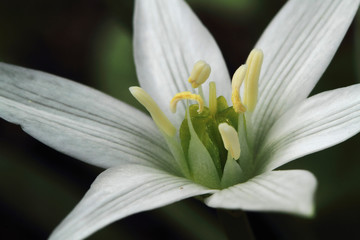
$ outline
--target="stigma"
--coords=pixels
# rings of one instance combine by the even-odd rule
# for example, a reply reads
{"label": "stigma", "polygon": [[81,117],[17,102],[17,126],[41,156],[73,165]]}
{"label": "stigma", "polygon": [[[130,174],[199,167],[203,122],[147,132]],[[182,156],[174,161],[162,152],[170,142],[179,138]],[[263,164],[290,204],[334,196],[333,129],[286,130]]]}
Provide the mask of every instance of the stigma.
{"label": "stigma", "polygon": [[170,109],[172,113],[175,113],[176,111],[176,107],[177,103],[181,100],[193,100],[197,101],[199,106],[198,111],[198,113],[201,113],[203,111],[204,107],[204,102],[201,96],[197,94],[192,94],[191,92],[185,91],[187,92],[181,92],[176,94],[170,102]]}

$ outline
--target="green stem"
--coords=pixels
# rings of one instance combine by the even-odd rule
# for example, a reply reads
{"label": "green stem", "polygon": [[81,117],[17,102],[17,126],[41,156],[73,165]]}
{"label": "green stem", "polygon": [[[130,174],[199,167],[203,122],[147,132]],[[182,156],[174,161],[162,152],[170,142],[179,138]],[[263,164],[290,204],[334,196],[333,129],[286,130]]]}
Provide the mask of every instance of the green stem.
{"label": "green stem", "polygon": [[239,240],[237,239],[246,240],[255,240],[253,233],[247,218],[246,213],[240,210],[233,211],[229,210],[218,209],[217,213],[220,220],[221,221],[226,234],[229,240]]}

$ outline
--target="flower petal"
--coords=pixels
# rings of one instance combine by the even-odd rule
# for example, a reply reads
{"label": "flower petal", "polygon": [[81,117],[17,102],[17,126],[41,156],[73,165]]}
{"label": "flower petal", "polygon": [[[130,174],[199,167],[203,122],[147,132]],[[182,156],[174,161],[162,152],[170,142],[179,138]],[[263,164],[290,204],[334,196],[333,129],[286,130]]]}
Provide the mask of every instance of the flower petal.
{"label": "flower petal", "polygon": [[103,227],[115,221],[132,214],[164,206],[183,199],[212,192],[214,191],[193,183],[186,179],[173,176],[159,170],[142,166],[130,165],[109,169],[100,174],[82,200],[54,231],[49,239],[82,239]]}
{"label": "flower petal", "polygon": [[352,86],[325,92],[313,96],[294,107],[282,116],[274,125],[270,130],[258,157],[257,162],[259,171],[267,171],[273,169],[299,157],[327,148],[344,141],[358,133],[360,130],[360,83]]}
{"label": "flower petal", "polygon": [[[169,102],[175,94],[182,91],[191,90],[191,84],[187,82],[194,64],[199,60],[203,60],[210,64],[212,70],[209,80],[217,82],[217,91],[219,95],[229,97],[231,93],[230,88],[230,78],[224,61],[221,53],[214,39],[186,3],[182,0],[137,0],[135,5],[134,28],[134,51],[137,73],[141,87],[145,89],[155,100],[172,121],[179,125],[184,118],[185,108],[185,103],[178,104],[178,114],[171,114],[169,110]],[[204,91],[206,96],[208,96],[208,90],[205,86]]]}
{"label": "flower petal", "polygon": [[254,211],[275,211],[291,213],[307,216],[311,216],[314,211],[314,194],[316,186],[316,179],[310,172],[301,170],[290,170],[286,171],[275,171],[264,173],[253,178],[244,183],[239,184],[220,191],[205,199],[205,202],[208,206],[216,208],[235,209],[240,209]]}
{"label": "flower petal", "polygon": [[160,134],[148,116],[133,108],[93,89],[71,81],[45,73],[0,63],[0,116],[6,120],[21,125],[24,130],[35,138],[59,151],[91,164],[106,168],[126,162],[136,163],[151,166],[161,166],[171,169],[169,162],[172,158]]}
{"label": "flower petal", "polygon": [[309,94],[329,64],[345,34],[359,6],[359,0],[291,0],[286,4],[269,25],[257,44],[256,47],[262,49],[264,53],[264,59],[259,86],[259,102],[253,116],[254,126],[256,132],[256,144],[263,140],[263,137],[277,118],[293,105],[305,99]]}

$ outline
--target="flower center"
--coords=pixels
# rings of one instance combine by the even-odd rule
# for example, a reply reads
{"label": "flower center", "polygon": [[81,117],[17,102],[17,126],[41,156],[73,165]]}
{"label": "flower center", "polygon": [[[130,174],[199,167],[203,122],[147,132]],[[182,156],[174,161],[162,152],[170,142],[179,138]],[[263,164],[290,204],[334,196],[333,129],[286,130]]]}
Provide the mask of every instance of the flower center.
{"label": "flower center", "polygon": [[[263,57],[262,50],[254,49],[250,54],[245,64],[239,67],[233,75],[231,99],[233,106],[229,107],[226,100],[223,96],[216,97],[216,82],[209,82],[209,91],[208,106],[205,102],[202,86],[210,76],[211,68],[205,61],[198,61],[194,66],[188,81],[196,93],[188,91],[177,93],[170,102],[170,110],[175,114],[177,103],[181,100],[187,100],[185,117],[180,127],[175,128],[151,97],[142,89],[138,87],[131,87],[130,90],[134,97],[148,110],[157,126],[163,134],[174,157],[180,168],[183,175],[193,181],[211,188],[225,188],[246,180],[249,176],[251,167],[252,157],[247,135],[250,130],[246,125],[246,116],[252,113],[256,106],[258,94],[258,83]],[[244,82],[242,102],[240,91]],[[188,101],[195,101],[198,103],[190,105]]]}

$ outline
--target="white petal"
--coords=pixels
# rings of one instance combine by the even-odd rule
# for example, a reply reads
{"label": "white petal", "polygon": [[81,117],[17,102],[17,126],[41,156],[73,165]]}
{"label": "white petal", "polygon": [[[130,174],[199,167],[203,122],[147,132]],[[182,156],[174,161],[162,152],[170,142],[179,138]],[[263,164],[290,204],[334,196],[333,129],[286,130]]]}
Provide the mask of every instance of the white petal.
{"label": "white petal", "polygon": [[183,199],[212,192],[204,187],[193,183],[186,179],[173,176],[158,170],[141,166],[129,165],[121,167],[111,168],[100,174],[82,200],[54,231],[49,239],[80,239],[84,238],[103,227],[115,221],[132,214],[164,206]]}
{"label": "white petal", "polygon": [[6,120],[21,125],[24,130],[34,137],[57,150],[83,161],[102,167],[111,167],[125,162],[140,163],[152,166],[162,165],[167,166],[172,158],[161,136],[149,117],[134,108],[129,106],[95,90],[77,83],[45,73],[0,63],[0,116]]}
{"label": "white petal", "polygon": [[235,209],[240,209],[254,211],[274,211],[292,213],[307,216],[311,216],[314,211],[314,194],[316,186],[316,179],[310,172],[299,170],[290,170],[286,171],[275,171],[264,173],[253,178],[244,183],[239,184],[220,191],[205,199],[205,202],[208,206],[216,208]]}
{"label": "white petal", "polygon": [[291,0],[286,4],[269,25],[257,44],[256,47],[262,49],[264,53],[264,59],[259,86],[259,101],[253,117],[254,121],[254,127],[257,137],[256,141],[261,141],[263,137],[277,118],[291,106],[305,99],[309,94],[329,64],[345,34],[358,8],[360,0]]}
{"label": "white petal", "polygon": [[[203,60],[210,64],[211,68],[211,73],[208,81],[215,81],[217,84],[217,89],[218,95],[222,95],[226,97],[230,97],[230,78],[224,61],[221,53],[215,41],[211,35],[188,6],[183,0],[137,0],[135,6],[134,29],[134,53],[137,72],[140,84],[155,100],[160,106],[163,111],[175,122],[179,125],[184,117],[184,103],[179,104],[177,114],[171,114],[169,110],[169,103],[173,96],[180,91],[191,90],[191,84],[187,82],[194,64],[199,60]],[[205,96],[207,96],[208,90],[207,86],[204,87]]]}
{"label": "white petal", "polygon": [[360,130],[360,83],[352,86],[321,93],[311,97],[292,109],[281,117],[274,125],[269,132],[257,160],[259,165],[258,168],[261,171],[267,171],[273,169],[299,157],[327,148],[344,141],[358,133]]}

